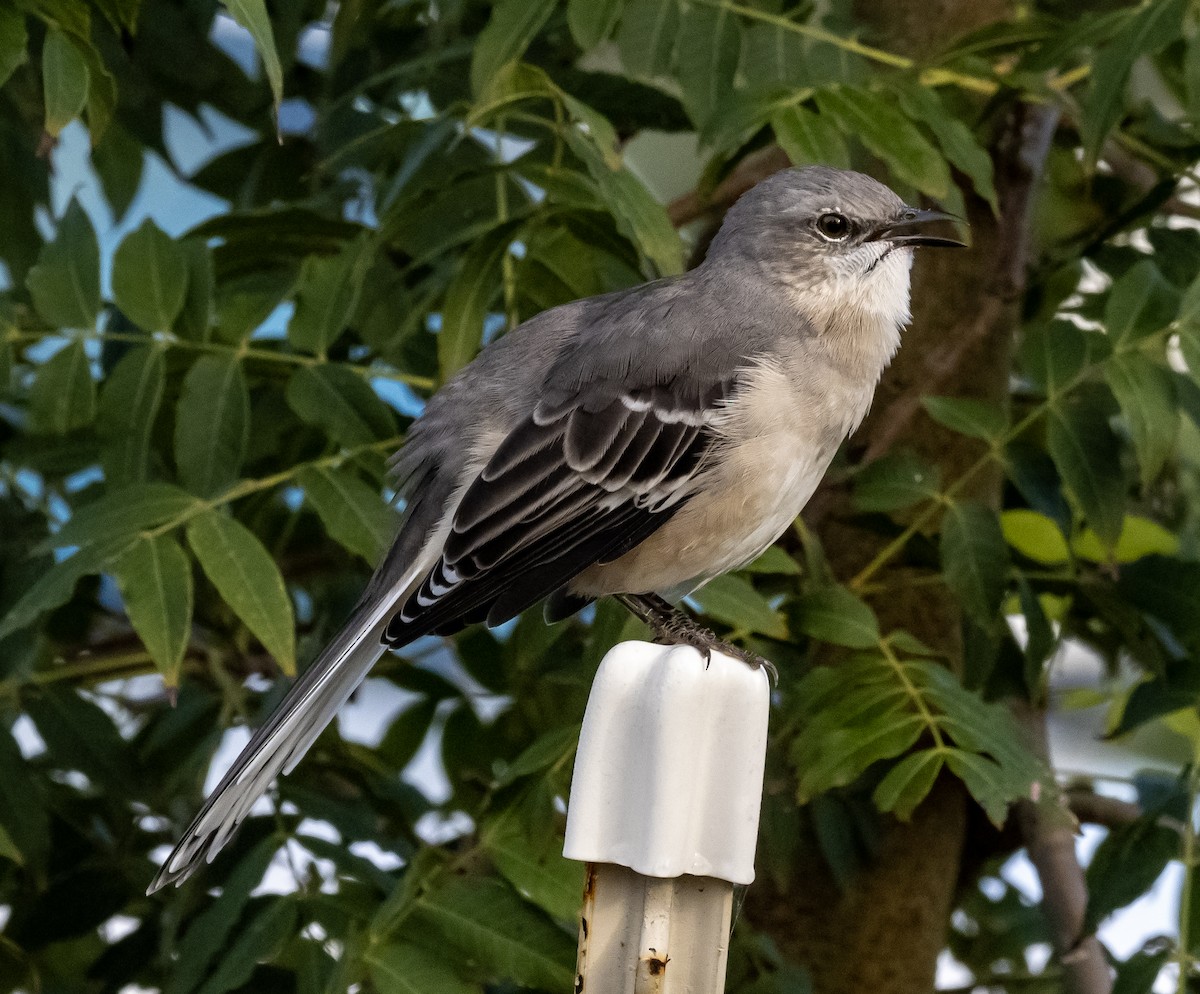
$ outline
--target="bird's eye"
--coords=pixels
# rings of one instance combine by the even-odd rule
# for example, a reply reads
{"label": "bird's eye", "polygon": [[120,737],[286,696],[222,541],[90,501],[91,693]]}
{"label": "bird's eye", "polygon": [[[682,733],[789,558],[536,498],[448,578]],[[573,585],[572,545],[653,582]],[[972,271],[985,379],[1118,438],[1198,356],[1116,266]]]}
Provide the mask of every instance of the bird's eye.
{"label": "bird's eye", "polygon": [[817,229],[821,235],[830,240],[842,240],[849,234],[851,225],[848,219],[839,213],[829,212],[819,216],[816,222]]}

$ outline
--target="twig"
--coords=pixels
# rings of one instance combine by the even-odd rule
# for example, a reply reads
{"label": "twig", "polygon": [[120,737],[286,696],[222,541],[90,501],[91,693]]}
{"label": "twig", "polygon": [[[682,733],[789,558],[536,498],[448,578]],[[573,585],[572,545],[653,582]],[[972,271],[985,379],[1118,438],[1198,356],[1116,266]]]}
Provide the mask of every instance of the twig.
{"label": "twig", "polygon": [[1065,800],[1070,811],[1080,823],[1093,824],[1113,828],[1131,824],[1143,815],[1142,808],[1138,804],[1099,794],[1089,790],[1072,790],[1065,791]]}

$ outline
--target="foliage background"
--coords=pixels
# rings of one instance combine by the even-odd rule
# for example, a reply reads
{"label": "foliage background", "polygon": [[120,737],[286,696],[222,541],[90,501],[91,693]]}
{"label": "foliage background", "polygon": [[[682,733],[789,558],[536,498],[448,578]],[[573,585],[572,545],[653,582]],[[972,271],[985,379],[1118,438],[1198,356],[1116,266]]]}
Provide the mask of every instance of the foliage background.
{"label": "foliage background", "polygon": [[[758,177],[791,161],[853,165],[972,219],[973,250],[918,263],[915,325],[864,429],[848,446],[801,524],[747,572],[712,584],[696,600],[711,622],[780,664],[759,870],[735,932],[729,990],[747,992],[928,991],[945,949],[962,963],[967,991],[1193,990],[1200,933],[1194,884],[1200,566],[1196,491],[1200,409],[1200,238],[1194,194],[1200,66],[1195,9],[1183,1],[1009,4],[984,0],[875,4],[644,0],[281,3],[235,0],[19,0],[0,9],[0,709],[0,985],[35,991],[558,991],[570,989],[581,869],[560,859],[562,803],[589,679],[605,649],[639,629],[612,605],[551,629],[534,614],[507,629],[421,643],[376,668],[407,704],[373,746],[332,728],[209,871],[177,892],[143,896],[157,861],[191,815],[225,727],[258,720],[346,614],[394,525],[384,465],[426,395],[492,337],[548,306],[678,271],[700,255],[724,207]],[[218,200],[219,215],[173,238],[149,220],[128,233],[110,260],[79,201],[52,208],[50,178],[56,136],[81,119],[111,216],[120,221],[154,169]],[[1045,719],[1077,703],[1107,704],[1110,736],[1155,730],[1173,736],[1178,775],[1140,775],[1119,803],[1046,763]],[[1148,890],[1170,860],[1180,860],[1178,930],[1111,964],[1094,928]],[[665,131],[698,163],[696,189],[663,206],[626,161],[637,142]],[[171,159],[165,121],[187,119],[235,140],[193,169]],[[996,873],[1022,847],[1041,876],[1043,899],[1024,898]],[[423,746],[445,767],[447,796],[398,776]],[[1067,646],[1099,660],[1071,696],[1051,692]],[[1073,815],[1111,828],[1085,873],[1075,860]],[[220,42],[238,24],[251,36],[261,63],[247,75]],[[272,862],[296,889],[259,886]],[[663,154],[642,171],[693,168]]]}

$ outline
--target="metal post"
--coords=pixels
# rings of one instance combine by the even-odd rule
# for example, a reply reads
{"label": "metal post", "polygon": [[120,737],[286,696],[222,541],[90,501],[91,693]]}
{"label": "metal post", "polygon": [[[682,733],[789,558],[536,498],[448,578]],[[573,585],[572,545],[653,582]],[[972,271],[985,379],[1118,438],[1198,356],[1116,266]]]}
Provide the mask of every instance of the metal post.
{"label": "metal post", "polygon": [[605,658],[597,674],[585,716],[571,789],[564,855],[589,863],[580,928],[576,994],[719,994],[723,991],[734,885],[751,883],[762,787],[770,688],[765,674],[727,657],[714,655],[707,668],[696,649],[631,642],[616,646]]}

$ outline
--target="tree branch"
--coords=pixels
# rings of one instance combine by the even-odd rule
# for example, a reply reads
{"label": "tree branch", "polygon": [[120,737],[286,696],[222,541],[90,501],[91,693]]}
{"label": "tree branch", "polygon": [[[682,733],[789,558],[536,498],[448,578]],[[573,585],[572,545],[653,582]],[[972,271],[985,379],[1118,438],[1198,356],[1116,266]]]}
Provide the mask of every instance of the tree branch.
{"label": "tree branch", "polygon": [[[1088,893],[1084,872],[1077,858],[1075,846],[1076,827],[1069,811],[1051,812],[1031,801],[1020,801],[1016,806],[1016,818],[1030,860],[1038,874],[1043,890],[1043,908],[1062,970],[1063,989],[1068,994],[1111,994],[1112,978],[1100,941],[1086,929]],[[1044,759],[1048,757],[1044,712],[1023,701],[1013,704],[1013,711],[1027,733],[1033,750]]]}

